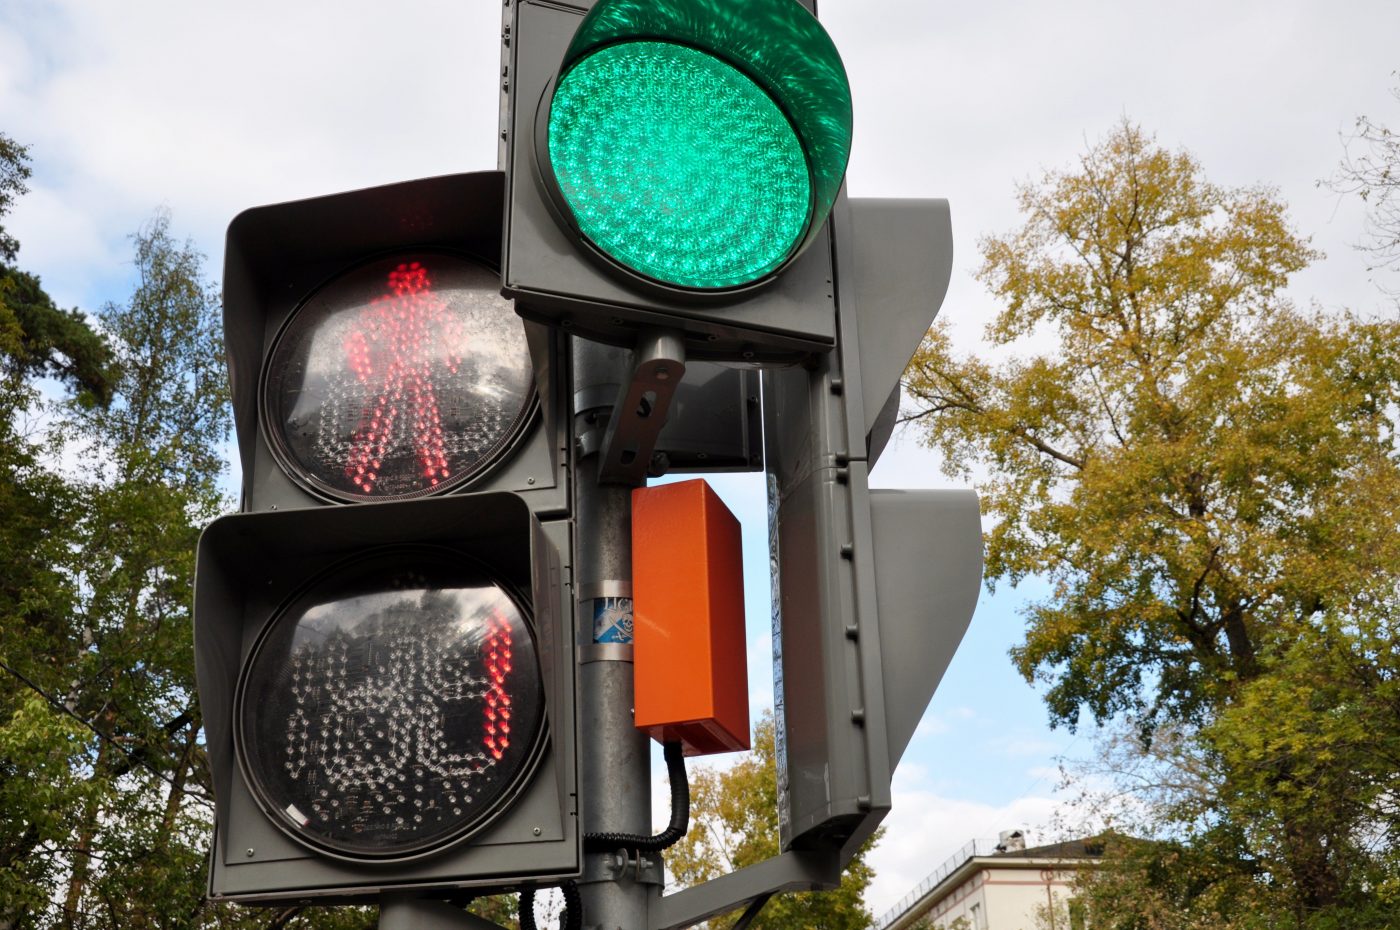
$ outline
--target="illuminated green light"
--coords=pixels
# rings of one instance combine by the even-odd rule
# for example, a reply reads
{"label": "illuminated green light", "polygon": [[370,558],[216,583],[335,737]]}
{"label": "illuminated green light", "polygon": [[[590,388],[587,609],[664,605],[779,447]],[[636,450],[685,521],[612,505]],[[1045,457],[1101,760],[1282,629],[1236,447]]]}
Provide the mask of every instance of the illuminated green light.
{"label": "illuminated green light", "polygon": [[612,259],[650,278],[685,287],[714,289],[738,286],[760,279],[781,266],[804,236],[812,213],[812,186],[806,154],[793,126],[771,96],[746,75],[720,59],[686,46],[656,41],[636,41],[606,46],[574,63],[557,85],[549,115],[548,153],[558,185],[583,234]]}

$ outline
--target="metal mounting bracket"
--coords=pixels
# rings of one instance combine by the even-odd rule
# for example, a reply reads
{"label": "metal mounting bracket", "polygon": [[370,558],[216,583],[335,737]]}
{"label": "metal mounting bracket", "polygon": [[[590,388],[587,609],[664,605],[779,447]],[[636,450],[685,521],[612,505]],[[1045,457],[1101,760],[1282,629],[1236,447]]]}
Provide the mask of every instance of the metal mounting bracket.
{"label": "metal mounting bracket", "polygon": [[645,482],[661,430],[665,424],[672,397],[685,372],[685,348],[683,338],[677,331],[647,331],[640,335],[633,355],[631,377],[622,387],[608,422],[599,472],[599,483],[639,486]]}
{"label": "metal mounting bracket", "polygon": [[839,886],[842,867],[837,851],[829,849],[812,849],[787,852],[693,887],[651,900],[649,919],[650,930],[679,930],[745,905],[753,911],[744,915],[750,922],[764,902],[776,892],[826,890]]}

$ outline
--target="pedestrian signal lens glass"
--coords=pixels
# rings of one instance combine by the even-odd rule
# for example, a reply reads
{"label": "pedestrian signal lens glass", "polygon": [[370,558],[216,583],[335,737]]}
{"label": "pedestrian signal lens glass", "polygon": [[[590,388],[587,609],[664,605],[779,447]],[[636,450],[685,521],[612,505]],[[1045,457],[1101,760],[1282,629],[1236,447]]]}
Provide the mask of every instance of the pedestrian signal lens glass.
{"label": "pedestrian signal lens glass", "polygon": [[348,501],[410,498],[439,492],[469,481],[490,467],[516,438],[534,401],[533,372],[522,322],[499,292],[499,273],[456,254],[414,253],[389,257],[351,270],[321,287],[297,309],[272,348],[263,379],[263,421],[274,455],[293,478],[318,495]]}
{"label": "pedestrian signal lens glass", "polygon": [[509,593],[462,556],[431,549],[407,548],[344,564],[291,602],[263,631],[238,687],[238,755],[261,806],[275,822],[300,842],[349,858],[401,858],[429,852],[479,829],[509,802],[534,763],[543,737],[543,692],[532,631],[520,606]]}
{"label": "pedestrian signal lens glass", "polygon": [[559,81],[549,111],[548,156],[560,190],[582,233],[602,252],[633,271],[662,282],[694,289],[728,289],[761,279],[781,266],[804,237],[812,210],[812,188],[806,154],[790,120],[774,99],[749,77],[717,57],[684,45],[653,41],[634,41],[606,46],[575,63]]}

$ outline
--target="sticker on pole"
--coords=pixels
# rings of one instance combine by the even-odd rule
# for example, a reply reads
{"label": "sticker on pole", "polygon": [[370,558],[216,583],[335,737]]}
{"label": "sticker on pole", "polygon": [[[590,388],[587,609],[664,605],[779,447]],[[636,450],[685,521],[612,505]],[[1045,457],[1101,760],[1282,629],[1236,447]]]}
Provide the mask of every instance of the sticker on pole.
{"label": "sticker on pole", "polygon": [[593,638],[595,643],[632,644],[634,636],[633,599],[629,597],[614,596],[595,598],[593,602]]}

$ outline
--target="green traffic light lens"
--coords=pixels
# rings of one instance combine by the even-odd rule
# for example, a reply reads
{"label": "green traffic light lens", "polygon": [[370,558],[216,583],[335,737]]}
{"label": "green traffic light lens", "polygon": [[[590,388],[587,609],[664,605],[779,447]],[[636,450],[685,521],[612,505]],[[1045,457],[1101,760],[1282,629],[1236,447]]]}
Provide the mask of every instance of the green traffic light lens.
{"label": "green traffic light lens", "polygon": [[697,289],[725,289],[759,280],[781,266],[805,235],[812,212],[812,182],[804,147],[786,114],[762,87],[725,61],[685,45],[653,41],[634,41],[606,46],[577,61],[558,82],[549,113],[548,150],[555,179],[582,233],[600,250],[629,269],[665,283]]}

